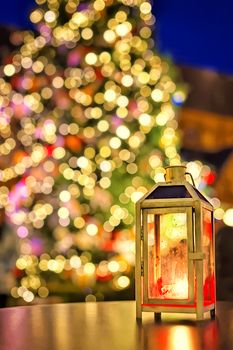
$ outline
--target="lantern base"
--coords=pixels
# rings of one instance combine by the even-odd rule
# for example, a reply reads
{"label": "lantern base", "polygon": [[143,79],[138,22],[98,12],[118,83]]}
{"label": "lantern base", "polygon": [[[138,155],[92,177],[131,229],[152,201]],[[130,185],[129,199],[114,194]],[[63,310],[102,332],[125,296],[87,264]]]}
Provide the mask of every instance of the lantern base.
{"label": "lantern base", "polygon": [[154,314],[154,318],[155,322],[160,322],[161,320],[161,314],[164,313],[178,313],[191,314],[195,315],[196,313],[196,320],[200,321],[204,319],[205,318],[204,314],[209,313],[211,319],[215,319],[215,303],[211,302],[210,304],[203,305],[202,309],[197,308],[197,304],[196,303],[191,305],[179,305],[171,304],[173,305],[166,304],[168,305],[162,304],[158,305],[152,304],[141,304],[137,303],[137,311],[136,315],[137,319],[141,319],[144,312],[153,312]]}

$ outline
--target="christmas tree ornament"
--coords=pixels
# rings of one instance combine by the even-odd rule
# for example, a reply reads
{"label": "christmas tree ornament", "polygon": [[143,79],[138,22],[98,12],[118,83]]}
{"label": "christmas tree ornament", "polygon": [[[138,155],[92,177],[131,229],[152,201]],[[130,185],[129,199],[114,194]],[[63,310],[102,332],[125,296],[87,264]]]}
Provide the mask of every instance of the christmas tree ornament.
{"label": "christmas tree ornament", "polygon": [[185,176],[190,174],[186,172],[186,166],[170,166],[166,168],[166,182],[158,183],[136,203],[136,292],[137,318],[141,318],[143,311],[155,312],[155,318],[160,318],[162,312],[196,313],[197,319],[203,319],[205,313],[210,311],[213,318],[215,313],[215,265],[213,207],[209,202],[196,188],[193,181],[193,186],[187,181]]}

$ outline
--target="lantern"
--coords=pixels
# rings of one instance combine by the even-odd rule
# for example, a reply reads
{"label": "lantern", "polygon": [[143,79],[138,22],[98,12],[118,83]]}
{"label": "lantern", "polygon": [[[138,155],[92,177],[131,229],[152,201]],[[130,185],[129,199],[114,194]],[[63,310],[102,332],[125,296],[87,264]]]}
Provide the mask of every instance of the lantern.
{"label": "lantern", "polygon": [[137,318],[141,318],[143,311],[155,312],[155,318],[159,319],[162,312],[196,313],[197,319],[203,319],[205,313],[209,310],[212,318],[215,314],[215,283],[214,248],[213,207],[205,197],[193,186],[186,179],[186,166],[171,166],[166,168],[166,182],[156,184],[150,192],[137,202],[136,207],[136,294]]}

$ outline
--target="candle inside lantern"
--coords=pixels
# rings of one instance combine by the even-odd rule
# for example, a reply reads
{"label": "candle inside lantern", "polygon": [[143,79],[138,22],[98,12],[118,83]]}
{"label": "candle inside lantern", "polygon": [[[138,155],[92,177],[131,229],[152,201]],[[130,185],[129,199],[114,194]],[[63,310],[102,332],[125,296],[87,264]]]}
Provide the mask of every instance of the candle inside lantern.
{"label": "candle inside lantern", "polygon": [[188,282],[187,278],[182,280],[177,280],[174,287],[174,291],[175,295],[179,296],[183,298],[187,298],[188,296]]}
{"label": "candle inside lantern", "polygon": [[166,297],[167,299],[174,298],[183,299],[187,299],[188,297],[188,280],[184,278],[183,280],[176,280],[174,284],[166,285],[163,286],[165,287],[162,287],[163,292],[167,291],[166,292]]}

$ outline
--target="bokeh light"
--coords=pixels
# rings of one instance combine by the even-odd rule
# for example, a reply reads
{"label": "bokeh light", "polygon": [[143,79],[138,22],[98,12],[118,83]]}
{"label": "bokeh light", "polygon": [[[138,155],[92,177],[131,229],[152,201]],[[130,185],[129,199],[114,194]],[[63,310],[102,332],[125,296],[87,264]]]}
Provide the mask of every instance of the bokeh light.
{"label": "bokeh light", "polygon": [[[20,254],[15,265],[19,272],[18,285],[11,290],[11,295],[31,304],[36,297],[47,298],[51,288],[63,287],[64,283],[72,285],[76,292],[85,294],[83,300],[90,301],[103,300],[105,288],[119,292],[132,286],[134,266],[134,205],[156,182],[164,181],[165,165],[179,165],[181,161],[178,151],[180,141],[177,131],[176,108],[185,98],[185,91],[173,81],[174,67],[157,54],[152,36],[153,25],[155,21],[149,1],[109,1],[97,0],[80,3],[74,0],[64,1],[37,0],[38,6],[30,15],[31,21],[37,25],[37,32],[24,32],[20,34],[22,44],[2,69],[3,75],[0,79],[0,104],[2,112],[0,118],[1,155],[0,180],[0,208],[5,208],[7,219],[18,236]],[[188,171],[192,173],[197,187],[201,190],[206,187],[207,174],[211,174],[211,169],[198,161],[187,163]],[[220,203],[215,200],[215,218],[232,226],[230,211],[225,212]]]}

